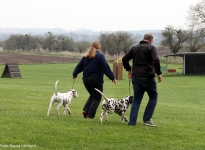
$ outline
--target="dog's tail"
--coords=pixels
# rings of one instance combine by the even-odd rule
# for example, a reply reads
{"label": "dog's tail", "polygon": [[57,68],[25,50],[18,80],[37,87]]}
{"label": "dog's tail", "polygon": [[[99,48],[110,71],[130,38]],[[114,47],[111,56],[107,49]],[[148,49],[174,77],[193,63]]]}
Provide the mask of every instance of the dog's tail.
{"label": "dog's tail", "polygon": [[107,98],[101,91],[96,88],[93,88],[100,93],[105,99],[106,101],[107,99]]}
{"label": "dog's tail", "polygon": [[57,84],[59,80],[57,80],[55,84],[55,96],[57,96]]}

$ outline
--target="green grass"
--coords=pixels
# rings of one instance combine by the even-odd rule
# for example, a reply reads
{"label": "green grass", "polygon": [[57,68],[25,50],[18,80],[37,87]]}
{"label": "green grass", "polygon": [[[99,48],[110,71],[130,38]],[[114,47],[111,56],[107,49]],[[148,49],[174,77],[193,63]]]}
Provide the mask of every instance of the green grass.
{"label": "green grass", "polygon": [[[74,87],[78,92],[79,98],[73,98],[70,107],[72,115],[63,116],[63,107],[59,108],[61,116],[57,116],[55,110],[57,103],[52,107],[50,116],[46,115],[50,100],[51,95],[53,94],[55,81],[59,78],[58,91],[62,92],[66,92],[71,89],[73,83],[72,72],[77,63],[70,63],[68,64],[25,65],[18,65],[23,78],[0,78],[0,116],[1,120],[0,127],[0,149],[22,149],[37,149],[41,150],[54,149],[60,150],[64,149],[73,150],[134,150],[160,150],[205,150],[205,129],[204,122],[205,111],[204,107],[205,103],[204,99],[205,95],[205,77],[201,76],[163,75],[163,82],[158,84],[159,100],[152,120],[158,125],[154,127],[143,126],[142,121],[143,112],[149,96],[145,95],[139,111],[138,122],[136,126],[130,127],[126,123],[122,124],[118,115],[114,114],[109,115],[109,122],[99,123],[100,107],[94,120],[84,119],[82,115],[82,108],[88,96],[87,92],[84,87],[82,81],[82,74],[79,75],[75,82]],[[115,86],[108,78],[104,77],[105,82],[104,87],[104,92],[107,97],[111,97],[122,98],[129,94],[129,83],[127,78],[127,74],[124,70],[123,75],[123,80],[119,80]],[[4,65],[0,65],[0,69],[3,73]],[[130,107],[125,115],[129,117]],[[132,95],[132,86],[130,88]]]}

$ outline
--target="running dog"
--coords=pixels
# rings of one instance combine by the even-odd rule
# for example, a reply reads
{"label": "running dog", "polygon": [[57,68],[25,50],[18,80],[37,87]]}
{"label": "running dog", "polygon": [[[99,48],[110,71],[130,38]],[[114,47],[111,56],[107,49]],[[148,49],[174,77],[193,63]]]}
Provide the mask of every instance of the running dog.
{"label": "running dog", "polygon": [[67,92],[68,93],[63,93],[57,92],[57,84],[59,80],[57,80],[55,84],[55,91],[52,97],[51,98],[50,103],[47,114],[48,116],[50,113],[51,108],[54,102],[58,102],[58,105],[56,109],[58,117],[59,116],[60,116],[59,109],[63,104],[64,108],[64,113],[62,114],[66,115],[66,110],[68,110],[68,114],[71,114],[71,111],[68,106],[70,104],[73,97],[76,98],[78,97],[77,91],[73,89]]}
{"label": "running dog", "polygon": [[124,121],[124,119],[127,123],[128,121],[128,120],[124,115],[124,114],[129,106],[131,103],[132,105],[133,97],[134,96],[126,96],[125,98],[119,99],[112,98],[108,98],[99,90],[95,88],[93,88],[97,91],[103,96],[105,100],[103,101],[101,111],[100,121],[102,124],[103,117],[106,113],[106,121],[108,121],[108,114],[110,114],[114,112],[118,114],[118,115],[122,117],[121,118],[122,124]]}

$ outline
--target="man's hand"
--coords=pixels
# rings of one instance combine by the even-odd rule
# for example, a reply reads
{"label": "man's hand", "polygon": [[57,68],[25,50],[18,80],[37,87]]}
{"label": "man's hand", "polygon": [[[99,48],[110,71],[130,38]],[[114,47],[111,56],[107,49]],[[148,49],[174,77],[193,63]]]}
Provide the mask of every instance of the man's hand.
{"label": "man's hand", "polygon": [[158,83],[162,81],[162,75],[158,75]]}
{"label": "man's hand", "polygon": [[128,71],[128,78],[131,78],[132,76],[132,71]]}

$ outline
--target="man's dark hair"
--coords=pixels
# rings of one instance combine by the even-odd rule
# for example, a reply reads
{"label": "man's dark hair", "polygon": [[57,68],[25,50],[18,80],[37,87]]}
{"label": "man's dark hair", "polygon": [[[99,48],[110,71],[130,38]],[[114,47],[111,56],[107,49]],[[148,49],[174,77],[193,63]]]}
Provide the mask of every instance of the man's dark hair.
{"label": "man's dark hair", "polygon": [[144,35],[144,40],[149,40],[149,41],[153,40],[153,38],[152,34],[148,33]]}

